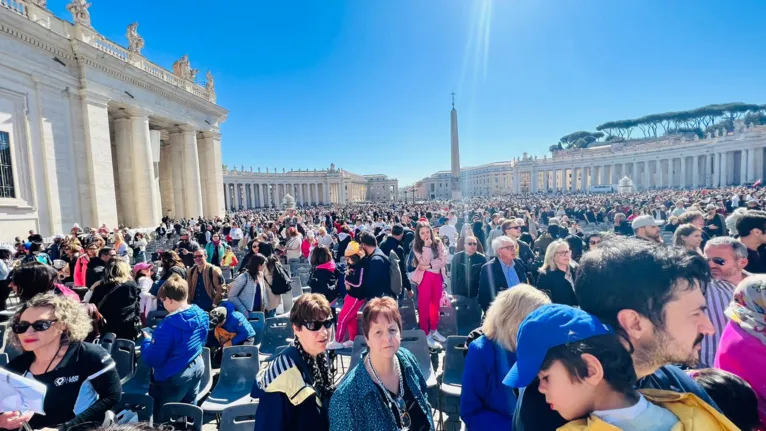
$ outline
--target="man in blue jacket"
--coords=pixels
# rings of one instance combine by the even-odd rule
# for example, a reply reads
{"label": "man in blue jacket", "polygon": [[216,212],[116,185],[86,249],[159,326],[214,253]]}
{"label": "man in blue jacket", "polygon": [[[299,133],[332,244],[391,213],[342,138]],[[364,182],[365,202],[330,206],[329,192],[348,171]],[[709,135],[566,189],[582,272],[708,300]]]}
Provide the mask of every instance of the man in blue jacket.
{"label": "man in blue jacket", "polygon": [[163,405],[170,402],[194,403],[199,391],[204,369],[201,353],[207,339],[209,323],[208,315],[198,307],[187,303],[188,286],[185,280],[174,273],[160,288],[158,296],[169,313],[160,323],[152,333],[145,329],[144,334],[146,338],[141,349],[141,358],[149,367],[153,368],[153,377],[150,387],[150,394],[155,400],[155,421],[162,423],[162,418],[158,416]]}
{"label": "man in blue jacket", "polygon": [[240,312],[236,310],[234,304],[228,301],[224,301],[221,305],[210,312],[210,319],[211,325],[216,328],[213,331],[217,342],[220,347],[226,347],[240,345],[254,345],[255,332],[247,318]]}
{"label": "man in blue jacket", "polygon": [[[694,394],[713,407],[719,409],[705,390],[679,368],[671,364],[694,366],[698,363],[703,337],[714,333],[713,325],[704,312],[706,302],[701,287],[711,278],[706,260],[701,256],[689,253],[680,248],[661,247],[643,240],[622,238],[617,240],[603,241],[597,251],[584,254],[576,278],[575,291],[581,308],[615,329],[632,355],[635,370],[639,380],[636,387],[668,390]],[[535,379],[532,384],[521,390],[516,405],[513,430],[518,431],[552,431],[565,424],[565,420],[546,403],[545,398],[538,390],[539,381]]]}
{"label": "man in blue jacket", "polygon": [[360,232],[358,236],[358,241],[364,250],[366,257],[364,258],[365,274],[363,281],[363,288],[367,295],[368,300],[373,298],[386,296],[395,297],[391,289],[391,282],[389,269],[390,263],[389,259],[377,246],[377,240],[373,234],[366,232]]}

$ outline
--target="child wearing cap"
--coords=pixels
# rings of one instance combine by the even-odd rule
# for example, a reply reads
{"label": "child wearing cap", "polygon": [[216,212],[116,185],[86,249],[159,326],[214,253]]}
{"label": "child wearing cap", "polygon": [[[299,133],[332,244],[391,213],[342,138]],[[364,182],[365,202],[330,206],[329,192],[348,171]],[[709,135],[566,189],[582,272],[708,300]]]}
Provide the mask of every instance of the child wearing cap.
{"label": "child wearing cap", "polygon": [[[344,254],[346,264],[345,283],[347,290],[347,296],[338,317],[335,340],[328,344],[327,348],[332,350],[352,347],[354,339],[358,333],[357,313],[366,304],[366,296],[362,288],[362,283],[364,275],[364,270],[360,255],[360,245],[355,241],[351,241],[346,248]],[[344,340],[348,334],[348,340]]]}
{"label": "child wearing cap", "polygon": [[539,390],[550,406],[569,422],[558,430],[575,431],[588,430],[599,431],[622,430],[639,431],[738,430],[736,426],[716,410],[692,394],[658,390],[635,390],[636,376],[631,357],[614,332],[595,317],[579,309],[559,304],[543,305],[526,317],[519,328],[517,339],[517,361],[504,380],[504,384],[516,388],[524,387],[539,379]]}

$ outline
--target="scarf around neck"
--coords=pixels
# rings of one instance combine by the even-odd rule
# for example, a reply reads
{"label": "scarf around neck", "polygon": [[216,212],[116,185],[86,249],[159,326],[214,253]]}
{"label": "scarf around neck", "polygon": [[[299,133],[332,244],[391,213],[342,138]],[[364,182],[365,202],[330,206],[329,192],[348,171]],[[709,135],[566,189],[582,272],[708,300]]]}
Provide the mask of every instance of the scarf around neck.
{"label": "scarf around neck", "polygon": [[294,341],[294,345],[300,356],[307,365],[311,371],[314,381],[312,386],[316,389],[321,400],[329,400],[335,390],[334,379],[331,374],[327,354],[323,353],[319,354],[314,358],[306,352],[297,337]]}
{"label": "scarf around neck", "polygon": [[725,315],[745,331],[766,345],[766,276],[755,276],[747,279],[739,284],[734,293],[733,299],[729,306],[725,311]]}

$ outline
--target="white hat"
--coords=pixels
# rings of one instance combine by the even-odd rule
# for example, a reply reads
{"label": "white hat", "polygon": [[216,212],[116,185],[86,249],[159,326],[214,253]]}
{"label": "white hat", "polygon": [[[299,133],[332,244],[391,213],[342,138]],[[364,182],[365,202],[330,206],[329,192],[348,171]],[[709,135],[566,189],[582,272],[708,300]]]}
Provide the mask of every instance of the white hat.
{"label": "white hat", "polygon": [[660,226],[663,222],[660,220],[655,220],[652,216],[648,215],[642,215],[633,219],[631,225],[634,230],[638,229],[642,227],[653,226]]}

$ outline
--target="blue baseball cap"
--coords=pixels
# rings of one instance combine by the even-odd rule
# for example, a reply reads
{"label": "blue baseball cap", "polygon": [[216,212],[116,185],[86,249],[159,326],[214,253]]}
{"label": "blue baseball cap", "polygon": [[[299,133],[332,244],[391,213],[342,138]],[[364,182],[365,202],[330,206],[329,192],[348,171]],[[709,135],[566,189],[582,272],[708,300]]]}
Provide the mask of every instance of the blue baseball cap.
{"label": "blue baseball cap", "polygon": [[519,328],[517,337],[516,362],[503,380],[503,384],[510,387],[519,388],[529,385],[537,376],[550,348],[614,332],[610,327],[600,322],[598,318],[578,308],[560,304],[547,304],[535,310],[526,317]]}

